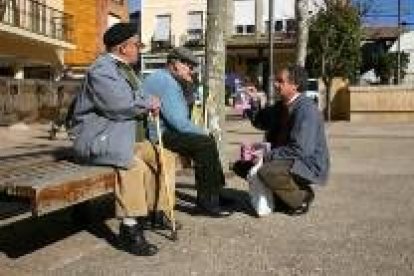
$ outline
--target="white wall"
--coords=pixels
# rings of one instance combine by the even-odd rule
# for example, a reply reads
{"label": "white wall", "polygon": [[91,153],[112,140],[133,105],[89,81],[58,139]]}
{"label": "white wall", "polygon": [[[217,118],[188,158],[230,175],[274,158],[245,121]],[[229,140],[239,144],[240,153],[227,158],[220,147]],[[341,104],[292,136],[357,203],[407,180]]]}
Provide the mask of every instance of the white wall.
{"label": "white wall", "polygon": [[[400,47],[401,51],[402,51],[409,54],[409,63],[406,72],[406,78],[403,80],[406,82],[414,83],[414,31],[410,31],[402,34],[400,38]],[[389,51],[392,52],[396,52],[397,50],[397,40],[392,46]]]}

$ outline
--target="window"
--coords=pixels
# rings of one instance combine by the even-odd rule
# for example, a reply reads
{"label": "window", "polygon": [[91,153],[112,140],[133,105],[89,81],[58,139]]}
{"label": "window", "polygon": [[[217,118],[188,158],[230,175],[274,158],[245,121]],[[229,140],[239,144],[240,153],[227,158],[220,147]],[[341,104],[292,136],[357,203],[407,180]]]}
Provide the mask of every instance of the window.
{"label": "window", "polygon": [[256,29],[255,26],[256,25],[237,25],[235,29],[236,34],[254,34]]}
{"label": "window", "polygon": [[188,17],[188,40],[198,40],[202,39],[203,29],[203,12],[201,11],[192,11],[194,12],[189,12]]}
{"label": "window", "polygon": [[168,41],[170,40],[171,22],[171,15],[157,15],[156,20],[156,24],[154,34],[154,41]]}
{"label": "window", "polygon": [[123,5],[124,4],[124,0],[113,0],[111,1],[119,5]]}
{"label": "window", "polygon": [[275,21],[275,30],[276,32],[280,32],[283,31],[283,22],[282,20],[279,20]]}
{"label": "window", "polygon": [[247,25],[246,28],[246,32],[244,33],[253,34],[255,33],[255,25]]}
{"label": "window", "polygon": [[293,19],[288,19],[286,22],[286,31],[289,32],[294,32],[296,29],[296,21]]}
{"label": "window", "polygon": [[236,28],[236,33],[239,34],[243,34],[243,25],[237,25]]}
{"label": "window", "polygon": [[250,34],[254,33],[256,28],[255,25],[255,0],[234,0],[234,23],[236,34]]}

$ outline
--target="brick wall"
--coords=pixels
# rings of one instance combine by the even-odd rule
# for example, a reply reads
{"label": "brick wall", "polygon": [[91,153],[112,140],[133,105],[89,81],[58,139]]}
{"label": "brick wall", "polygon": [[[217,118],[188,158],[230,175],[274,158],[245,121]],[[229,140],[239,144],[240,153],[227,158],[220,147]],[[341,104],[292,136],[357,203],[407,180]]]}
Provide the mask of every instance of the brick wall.
{"label": "brick wall", "polygon": [[96,37],[98,36],[97,27],[97,0],[86,0],[82,1],[72,0],[65,0],[65,12],[72,14],[74,16],[73,23],[73,33],[74,43],[76,46],[76,50],[68,51],[65,55],[65,64],[79,66],[90,64],[95,59],[98,54],[98,46],[96,42]]}
{"label": "brick wall", "polygon": [[107,22],[108,14],[112,14],[120,17],[122,21],[128,21],[128,14],[127,1],[121,1],[121,5],[111,0],[85,0],[81,1],[77,0],[65,0],[65,12],[74,15],[74,29],[73,33],[74,39],[74,43],[77,47],[77,49],[72,51],[68,51],[65,56],[65,64],[74,67],[79,67],[84,68],[91,64],[98,55],[104,51],[104,48],[102,42],[102,36],[107,27]]}

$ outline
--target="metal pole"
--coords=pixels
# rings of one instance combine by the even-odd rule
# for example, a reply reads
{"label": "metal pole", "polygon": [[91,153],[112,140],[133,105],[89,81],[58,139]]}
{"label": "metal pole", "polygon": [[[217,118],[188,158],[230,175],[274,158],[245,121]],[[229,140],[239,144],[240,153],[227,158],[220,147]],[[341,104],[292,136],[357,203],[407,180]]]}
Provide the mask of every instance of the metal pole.
{"label": "metal pole", "polygon": [[401,31],[401,0],[398,0],[398,22],[397,21],[398,27],[397,48],[397,77],[396,84],[400,84],[401,74],[400,70],[401,64],[401,45],[400,41]]}
{"label": "metal pole", "polygon": [[274,66],[273,57],[274,53],[273,49],[274,37],[274,0],[269,0],[269,34],[268,32],[269,38],[269,68],[268,89],[268,105],[270,105],[274,104],[275,100],[274,85]]}

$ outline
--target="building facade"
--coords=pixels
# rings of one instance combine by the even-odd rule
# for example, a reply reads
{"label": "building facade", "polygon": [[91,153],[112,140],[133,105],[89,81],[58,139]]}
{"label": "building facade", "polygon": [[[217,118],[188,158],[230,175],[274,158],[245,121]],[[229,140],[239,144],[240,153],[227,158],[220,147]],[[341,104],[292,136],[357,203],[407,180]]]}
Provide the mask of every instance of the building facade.
{"label": "building facade", "polygon": [[142,73],[146,74],[157,68],[162,67],[166,60],[166,56],[168,52],[172,47],[181,46],[187,46],[192,49],[202,63],[204,58],[204,37],[206,26],[206,18],[207,0],[147,0],[141,2],[141,34],[142,40],[147,46],[141,57],[141,65]]}
{"label": "building facade", "polygon": [[[408,56],[408,62],[407,67],[405,71],[405,75],[403,77],[401,81],[403,84],[407,84],[413,86],[414,84],[414,30],[409,31],[409,29],[401,34],[399,39],[400,41],[400,51],[406,53]],[[397,52],[398,50],[398,43],[396,40],[390,49],[390,52]]]}
{"label": "building facade", "polygon": [[81,77],[86,69],[96,58],[100,54],[105,50],[102,41],[103,34],[109,27],[118,22],[129,22],[128,5],[127,0],[64,0],[65,11],[73,14],[73,41],[76,46],[75,50],[68,51],[65,55],[65,64],[70,71],[73,77]]}
{"label": "building facade", "polygon": [[0,77],[14,78],[18,79],[31,78],[52,79],[56,76],[63,66],[64,58],[64,52],[75,48],[72,38],[73,25],[73,15],[64,11],[64,0],[1,0],[0,5]]}
{"label": "building facade", "polygon": [[[271,28],[269,28],[269,0],[232,0],[232,4],[228,9],[228,14],[229,26],[231,26],[227,40],[227,54],[226,71],[230,72],[234,72],[242,77],[246,77],[255,82],[263,89],[267,87],[268,74],[269,70],[269,30],[271,29],[274,33],[274,42],[273,46],[274,50],[273,59],[274,69],[295,61],[296,33],[295,0],[273,0],[273,23]],[[323,0],[309,0],[309,15],[315,14],[323,5]]]}
{"label": "building facade", "polygon": [[[141,8],[142,17],[141,21],[143,42],[148,46],[142,57],[142,62],[141,66],[145,74],[163,65],[166,54],[170,48],[184,45],[193,49],[200,60],[204,60],[207,0],[145,0]],[[226,72],[257,79],[260,86],[266,87],[265,83],[269,69],[268,62],[268,54],[269,42],[268,38],[269,26],[269,0],[227,0],[222,3],[227,6],[226,51]],[[296,41],[295,32],[296,25],[294,0],[274,0],[274,25],[272,29],[275,33],[274,49],[275,48],[274,60],[275,68],[294,60],[294,50]],[[310,0],[310,13],[314,13],[321,7],[323,0]]]}

